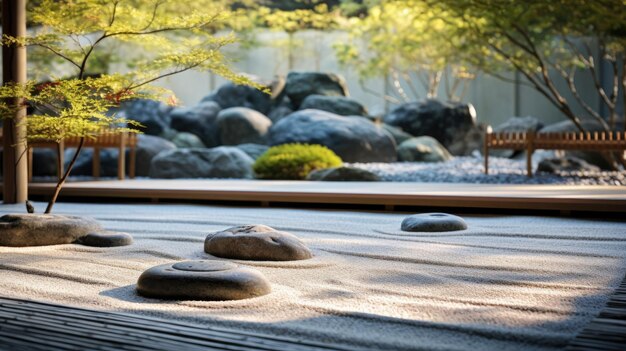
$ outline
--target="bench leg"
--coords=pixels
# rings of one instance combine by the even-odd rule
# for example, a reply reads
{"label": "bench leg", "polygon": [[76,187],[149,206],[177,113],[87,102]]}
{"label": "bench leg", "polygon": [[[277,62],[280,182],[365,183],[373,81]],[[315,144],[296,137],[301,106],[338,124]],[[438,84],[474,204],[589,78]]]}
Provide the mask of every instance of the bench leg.
{"label": "bench leg", "polygon": [[489,173],[489,147],[486,145],[485,144],[484,151],[484,173],[488,175]]}
{"label": "bench leg", "polygon": [[96,147],[95,147],[93,152],[92,169],[92,173],[93,177],[97,179],[98,178],[100,177],[100,149]]}
{"label": "bench leg", "polygon": [[118,179],[120,180],[124,180],[125,176],[125,153],[126,149],[124,145],[119,148],[118,163]]}
{"label": "bench leg", "polygon": [[532,177],[533,176],[532,165],[532,156],[533,152],[532,148],[527,148],[526,153],[527,151],[527,175],[528,177]]}

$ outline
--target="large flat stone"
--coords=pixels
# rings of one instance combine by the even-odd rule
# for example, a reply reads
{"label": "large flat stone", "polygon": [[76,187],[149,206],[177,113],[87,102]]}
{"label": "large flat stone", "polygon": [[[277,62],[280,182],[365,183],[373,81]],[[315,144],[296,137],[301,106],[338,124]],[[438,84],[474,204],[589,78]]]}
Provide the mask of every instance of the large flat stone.
{"label": "large flat stone", "polygon": [[102,231],[102,227],[97,221],[92,218],[53,214],[8,214],[0,217],[0,246],[11,246],[15,247],[52,245],[73,243],[78,239],[92,232]]}
{"label": "large flat stone", "polygon": [[219,257],[246,260],[275,261],[285,261],[309,259],[313,256],[309,249],[293,234],[276,230],[270,227],[263,225],[246,225],[230,228],[222,231],[209,234],[206,238],[204,248],[207,253]]}
{"label": "large flat stone", "polygon": [[460,217],[444,213],[424,213],[410,216],[404,219],[401,225],[401,229],[404,231],[417,232],[440,232],[464,230],[467,229],[467,223]]}
{"label": "large flat stone", "polygon": [[268,294],[271,290],[271,286],[265,277],[259,272],[250,268],[245,268],[231,262],[215,260],[201,260],[165,264],[153,267],[145,271],[139,278],[137,284],[137,292],[142,296],[154,298],[188,300],[236,300],[250,298]]}

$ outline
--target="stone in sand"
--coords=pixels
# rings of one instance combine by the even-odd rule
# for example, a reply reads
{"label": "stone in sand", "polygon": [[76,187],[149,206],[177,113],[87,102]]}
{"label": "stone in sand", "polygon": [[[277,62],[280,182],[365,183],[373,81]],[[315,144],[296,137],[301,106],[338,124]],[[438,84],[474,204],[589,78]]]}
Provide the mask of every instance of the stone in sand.
{"label": "stone in sand", "polygon": [[91,232],[101,231],[103,229],[96,220],[86,217],[69,216],[65,215],[37,214],[8,214],[0,217],[0,246],[11,246],[16,247],[67,244],[72,243]]}
{"label": "stone in sand", "polygon": [[131,245],[133,243],[133,239],[131,235],[127,233],[122,232],[101,231],[90,233],[80,238],[75,243],[80,244],[87,246],[98,247],[114,247]]}
{"label": "stone in sand", "polygon": [[227,258],[247,260],[278,261],[285,261],[309,259],[313,256],[309,249],[294,235],[286,232],[278,231],[270,227],[263,225],[246,225],[230,228],[222,231],[209,234],[206,239],[204,248],[205,252],[215,256]]}
{"label": "stone in sand", "polygon": [[341,167],[328,168],[313,171],[307,175],[306,179],[314,181],[379,181],[381,180],[379,176],[369,171],[363,169],[352,167],[341,166]]}
{"label": "stone in sand", "polygon": [[401,229],[404,231],[417,232],[440,232],[464,230],[467,229],[467,223],[460,217],[443,213],[426,213],[422,214],[418,214],[410,216],[404,219],[401,225]]}
{"label": "stone in sand", "polygon": [[166,264],[153,267],[145,271],[139,278],[137,284],[137,292],[142,296],[154,298],[188,300],[212,300],[216,301],[245,299],[265,295],[271,291],[271,286],[265,277],[258,271],[248,268],[244,268],[231,262],[215,260],[201,260]]}

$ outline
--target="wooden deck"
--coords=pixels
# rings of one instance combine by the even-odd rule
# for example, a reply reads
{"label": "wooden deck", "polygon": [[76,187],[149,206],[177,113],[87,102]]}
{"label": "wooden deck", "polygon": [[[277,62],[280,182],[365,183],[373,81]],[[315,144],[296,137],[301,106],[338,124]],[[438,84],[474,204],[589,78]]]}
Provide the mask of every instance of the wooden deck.
{"label": "wooden deck", "polygon": [[615,351],[626,350],[626,276],[621,284],[610,299],[606,306],[596,318],[584,328],[568,346],[565,351]]}
{"label": "wooden deck", "polygon": [[[450,208],[462,208],[544,210],[552,210],[567,213],[573,211],[598,212],[626,212],[626,187],[618,186],[515,185],[473,184],[429,183],[355,182],[262,181],[258,180],[164,180],[143,179],[119,181],[115,180],[77,182],[67,183],[60,196],[84,198],[91,200],[102,198],[118,198],[150,200],[154,201],[163,199],[176,200],[233,201],[257,202],[263,206],[279,203],[365,205],[379,205],[391,210],[398,206]],[[29,190],[31,195],[44,196],[51,194],[54,185],[50,183],[32,183]]]}
{"label": "wooden deck", "polygon": [[325,350],[355,350],[339,346],[284,337],[266,335],[217,327],[211,327],[123,313],[99,311],[53,304],[0,297],[0,350],[133,350],[137,351],[160,350],[196,350],[200,351],[225,350],[237,351],[268,350],[292,350],[296,351]]}

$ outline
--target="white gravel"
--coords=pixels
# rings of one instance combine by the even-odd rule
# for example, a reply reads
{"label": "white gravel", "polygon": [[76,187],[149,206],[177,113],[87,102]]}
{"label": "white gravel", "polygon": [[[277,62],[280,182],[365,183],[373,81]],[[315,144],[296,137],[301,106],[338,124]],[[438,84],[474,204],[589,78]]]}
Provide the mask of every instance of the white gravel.
{"label": "white gravel", "polygon": [[[626,171],[576,172],[559,174],[537,173],[529,179],[526,174],[526,161],[496,157],[490,157],[489,175],[484,174],[484,165],[482,157],[469,156],[467,157],[456,157],[450,161],[437,163],[411,162],[383,163],[355,163],[349,165],[370,171],[380,176],[383,181],[410,182],[435,182],[468,183],[517,184],[554,184],[577,185],[626,185]],[[533,165],[533,171],[537,168],[538,159]]]}

